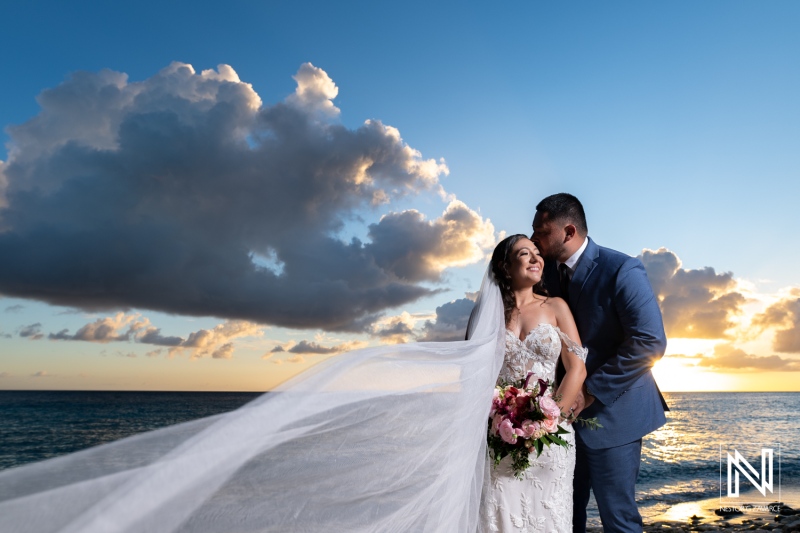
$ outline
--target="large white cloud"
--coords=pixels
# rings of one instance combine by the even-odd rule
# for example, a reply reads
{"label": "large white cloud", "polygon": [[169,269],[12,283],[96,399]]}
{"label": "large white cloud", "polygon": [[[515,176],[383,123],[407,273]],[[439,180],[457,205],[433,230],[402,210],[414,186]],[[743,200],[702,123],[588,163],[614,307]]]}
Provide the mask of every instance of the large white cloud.
{"label": "large white cloud", "polygon": [[665,248],[655,250],[644,250],[640,258],[644,264],[647,274],[660,305],[667,335],[671,337],[696,338],[725,338],[729,336],[728,330],[735,326],[733,318],[741,312],[746,299],[739,291],[731,273],[717,273],[710,267],[694,270],[683,269],[680,259],[675,253]]}
{"label": "large white cloud", "polygon": [[345,225],[373,207],[418,193],[443,194],[438,178],[448,172],[443,160],[426,159],[404,142],[397,130],[373,119],[352,130],[337,122],[338,109],[331,103],[339,90],[324,71],[306,63],[296,75],[297,91],[284,102],[264,106],[256,92],[227,65],[198,73],[188,64],[174,63],[147,80],[131,83],[125,74],[106,70],[97,73],[79,72],[38,97],[42,112],[24,124],[10,127],[9,158],[0,169],[0,293],[89,310],[143,308],[188,315],[220,317],[289,327],[365,331],[381,312],[436,292],[427,282],[436,281],[444,269],[478,260],[494,242],[492,224],[458,201],[451,202],[441,217],[431,221],[415,211],[391,212],[369,228],[370,242],[338,238]]}

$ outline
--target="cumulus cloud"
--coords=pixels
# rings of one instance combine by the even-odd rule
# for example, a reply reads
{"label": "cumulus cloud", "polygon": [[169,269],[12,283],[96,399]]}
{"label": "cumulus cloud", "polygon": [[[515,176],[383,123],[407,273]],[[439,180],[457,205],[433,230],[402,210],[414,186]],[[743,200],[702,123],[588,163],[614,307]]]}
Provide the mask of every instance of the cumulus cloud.
{"label": "cumulus cloud", "polygon": [[419,317],[414,316],[407,312],[404,312],[399,315],[390,317],[384,317],[373,325],[371,335],[380,339],[385,343],[394,344],[405,343],[412,339],[414,335],[414,329]]}
{"label": "cumulus cloud", "polygon": [[[364,347],[365,343],[361,342],[347,342],[338,344],[331,346],[326,346],[314,341],[302,340],[298,342],[291,342],[283,346],[276,346],[271,350],[270,355],[287,352],[286,353],[312,355],[323,355],[336,354]],[[290,357],[284,361],[292,362]]]}
{"label": "cumulus cloud", "polygon": [[2,372],[0,372],[0,378],[4,378],[11,377],[12,375],[11,373],[4,371]]}
{"label": "cumulus cloud", "polygon": [[74,334],[69,334],[67,329],[54,333],[49,334],[48,338],[52,340],[64,340],[83,341],[104,343],[130,340],[133,335],[147,326],[148,322],[141,319],[140,315],[133,314],[118,313],[112,317],[104,317],[83,326]]}
{"label": "cumulus cloud", "polygon": [[38,371],[30,375],[30,377],[37,378],[52,377],[52,374],[50,374],[46,371]]}
{"label": "cumulus cloud", "polygon": [[14,304],[16,305],[9,306],[5,308],[5,312],[12,313],[16,313],[24,309],[24,306],[20,304]]}
{"label": "cumulus cloud", "polygon": [[710,267],[694,270],[681,269],[681,262],[676,254],[664,248],[656,250],[644,250],[640,258],[644,265],[662,311],[666,331],[669,337],[700,338],[724,338],[728,336],[727,331],[735,325],[731,318],[741,313],[741,308],[746,299],[737,289],[732,273],[717,273]]}
{"label": "cumulus cloud", "polygon": [[308,63],[304,63],[293,77],[297,83],[297,87],[294,93],[287,98],[287,103],[302,110],[316,112],[329,116],[337,116],[341,112],[332,102],[338,94],[338,88],[325,71]]}
{"label": "cumulus cloud", "polygon": [[288,352],[299,354],[330,354],[342,352],[342,347],[339,346],[325,347],[315,342],[311,341],[301,340],[300,342],[288,349]]}
{"label": "cumulus cloud", "polygon": [[[118,313],[114,316],[101,318],[80,328],[74,335],[65,329],[48,335],[49,339],[54,340],[83,341],[103,343],[128,341],[165,347],[170,355],[180,354],[188,351],[192,359],[208,356],[217,359],[231,359],[234,351],[233,340],[241,337],[258,336],[262,334],[263,327],[257,324],[244,321],[227,321],[210,329],[203,329],[190,333],[186,338],[162,335],[161,329],[153,326],[148,319],[138,314]],[[154,350],[147,353],[148,358],[160,355],[161,350]]]}
{"label": "cumulus cloud", "polygon": [[447,266],[462,266],[482,260],[485,251],[494,245],[494,228],[490,221],[485,221],[462,202],[455,200],[449,204],[440,218],[429,221],[417,210],[408,210],[383,216],[377,224],[369,225],[369,235],[373,242],[367,247],[380,267],[395,274],[398,278],[409,281],[438,280],[441,273]]}
{"label": "cumulus cloud", "polygon": [[752,322],[753,326],[761,330],[771,328],[776,330],[773,342],[773,349],[779,352],[790,353],[800,353],[800,289],[793,289],[788,297],[782,299],[770,306],[761,313],[755,316]]}
{"label": "cumulus cloud", "polygon": [[222,345],[215,349],[211,353],[211,357],[215,359],[231,359],[233,355],[233,344],[229,342]]}
{"label": "cumulus cloud", "polygon": [[426,321],[418,338],[419,341],[435,341],[440,342],[464,340],[468,321],[475,302],[468,298],[461,298],[445,304],[436,308],[436,317],[435,321]]}
{"label": "cumulus cloud", "polygon": [[[370,242],[341,239],[344,226],[375,207],[413,194],[442,192],[439,178],[449,171],[443,160],[426,159],[403,141],[398,130],[373,119],[352,130],[332,118],[339,112],[332,102],[339,90],[324,71],[307,63],[296,73],[297,90],[283,102],[265,106],[256,92],[227,65],[198,73],[185,63],[174,63],[145,81],[131,82],[123,72],[75,72],[60,85],[39,95],[40,114],[23,124],[10,127],[9,159],[2,165],[3,201],[0,213],[0,292],[86,310],[152,309],[181,315],[210,316],[297,328],[366,331],[382,312],[437,292],[424,282],[437,280],[444,269],[477,261],[494,243],[492,224],[455,199],[440,217],[430,221],[416,211],[391,212],[369,228]],[[175,346],[176,339],[161,339],[164,346]]]}
{"label": "cumulus cloud", "polygon": [[181,337],[175,336],[165,336],[161,334],[160,328],[152,327],[148,327],[137,337],[137,341],[146,344],[169,347],[177,347],[182,345],[185,341]]}
{"label": "cumulus cloud", "polygon": [[260,336],[263,328],[257,324],[244,321],[227,321],[209,330],[202,329],[192,333],[177,346],[170,349],[171,354],[189,349],[192,359],[210,355],[213,359],[230,359],[233,354],[233,345],[232,340],[242,337],[255,336]]}
{"label": "cumulus cloud", "polygon": [[729,344],[716,345],[712,356],[702,358],[697,366],[713,368],[719,370],[765,371],[800,371],[800,361],[781,357],[776,355],[766,356],[759,356],[750,354]]}
{"label": "cumulus cloud", "polygon": [[20,328],[18,333],[20,337],[27,338],[31,340],[37,340],[42,339],[44,335],[42,334],[41,330],[42,324],[37,322],[37,323],[26,326]]}

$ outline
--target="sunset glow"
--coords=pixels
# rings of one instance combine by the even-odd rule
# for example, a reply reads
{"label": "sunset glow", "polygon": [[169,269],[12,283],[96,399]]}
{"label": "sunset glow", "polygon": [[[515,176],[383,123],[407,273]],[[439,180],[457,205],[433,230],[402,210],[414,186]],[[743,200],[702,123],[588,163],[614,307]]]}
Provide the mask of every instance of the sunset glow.
{"label": "sunset glow", "polygon": [[800,391],[800,277],[800,250],[786,234],[798,225],[800,78],[787,66],[796,63],[798,3],[762,5],[711,1],[694,4],[553,5],[537,3],[473,6],[421,3],[396,11],[378,3],[357,10],[329,4],[253,3],[219,11],[198,8],[190,24],[159,24],[187,18],[184,6],[154,5],[159,29],[143,40],[140,11],[119,3],[83,14],[52,1],[45,18],[36,7],[15,3],[0,38],[3,49],[25,51],[7,55],[0,120],[0,389],[267,390],[322,360],[372,345],[461,340],[492,249],[505,234],[529,233],[536,203],[550,193],[571,192],[583,201],[593,241],[642,260],[660,306],[669,343],[666,355],[653,370],[662,391]]}

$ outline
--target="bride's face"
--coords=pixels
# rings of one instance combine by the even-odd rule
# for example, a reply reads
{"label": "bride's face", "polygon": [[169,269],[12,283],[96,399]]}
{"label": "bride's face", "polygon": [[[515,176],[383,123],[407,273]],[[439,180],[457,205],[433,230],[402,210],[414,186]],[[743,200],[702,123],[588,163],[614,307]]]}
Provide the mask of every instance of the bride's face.
{"label": "bride's face", "polygon": [[541,280],[544,266],[544,261],[535,245],[529,239],[523,238],[515,243],[510,255],[510,264],[508,268],[508,272],[513,286],[518,287],[532,286],[537,284]]}

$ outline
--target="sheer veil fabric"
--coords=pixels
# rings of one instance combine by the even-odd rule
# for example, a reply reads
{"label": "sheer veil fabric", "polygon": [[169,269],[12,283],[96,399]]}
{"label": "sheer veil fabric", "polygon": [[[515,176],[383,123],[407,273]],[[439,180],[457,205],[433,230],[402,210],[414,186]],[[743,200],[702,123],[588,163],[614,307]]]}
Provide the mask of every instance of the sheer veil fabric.
{"label": "sheer veil fabric", "polygon": [[363,349],[331,358],[236,411],[150,432],[50,460],[0,472],[0,531],[17,533],[74,532],[318,532],[476,532],[486,461],[486,426],[494,385],[503,362],[505,329],[500,292],[487,270],[468,330],[468,341],[406,344]]}

